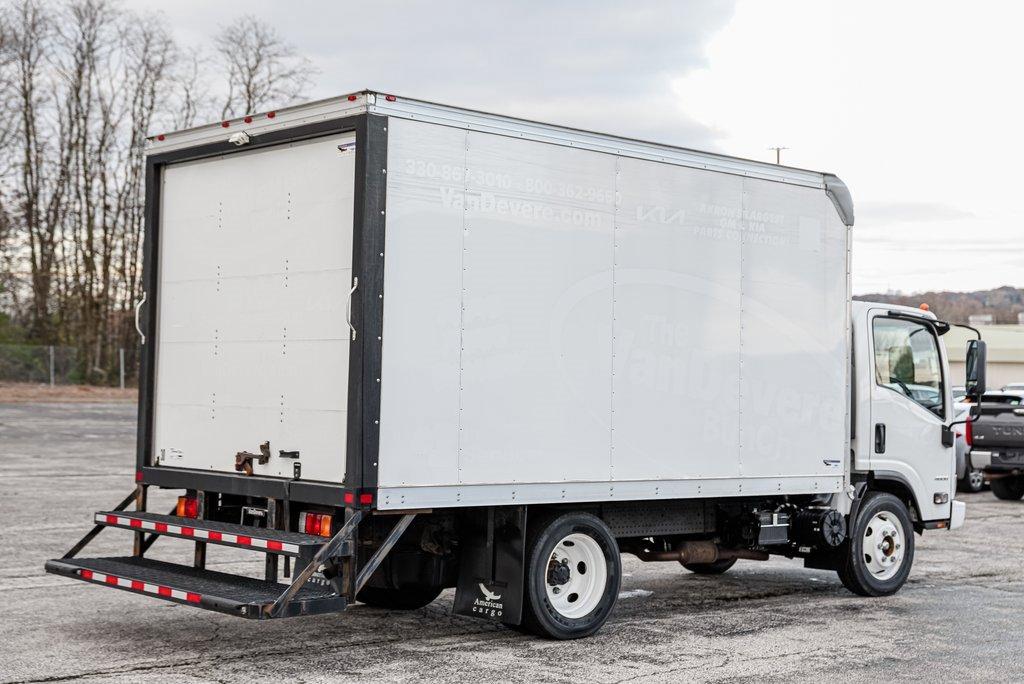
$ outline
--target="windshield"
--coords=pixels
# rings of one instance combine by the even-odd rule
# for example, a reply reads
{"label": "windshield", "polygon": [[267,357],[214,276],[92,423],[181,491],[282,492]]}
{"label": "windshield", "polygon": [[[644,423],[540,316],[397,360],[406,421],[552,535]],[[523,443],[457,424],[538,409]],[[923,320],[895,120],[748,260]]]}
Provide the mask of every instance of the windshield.
{"label": "windshield", "polygon": [[874,320],[873,329],[876,383],[899,393],[940,417],[944,417],[944,410],[941,359],[936,338],[929,326],[909,320],[887,317],[879,317]]}

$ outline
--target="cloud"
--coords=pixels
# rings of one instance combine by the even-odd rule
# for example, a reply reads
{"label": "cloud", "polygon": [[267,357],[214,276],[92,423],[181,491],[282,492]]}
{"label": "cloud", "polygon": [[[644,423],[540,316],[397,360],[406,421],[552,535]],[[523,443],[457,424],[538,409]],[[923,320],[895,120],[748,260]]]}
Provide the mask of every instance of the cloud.
{"label": "cloud", "polygon": [[921,202],[865,201],[857,204],[858,222],[894,223],[924,223],[953,221],[977,218],[975,214],[946,204],[934,202]]}
{"label": "cloud", "polygon": [[500,3],[441,0],[422,4],[384,0],[365,3],[285,3],[257,0],[240,5],[192,0],[158,4],[153,0],[136,0],[165,14],[173,30],[186,42],[206,44],[213,33],[239,13],[249,12],[271,23],[321,70],[313,97],[337,95],[366,87],[386,92],[565,125],[701,148],[715,147],[719,132],[689,117],[671,87],[673,80],[706,66],[706,44],[732,17],[735,0],[710,0],[681,3],[639,0],[625,4],[611,0],[559,2],[536,0]]}

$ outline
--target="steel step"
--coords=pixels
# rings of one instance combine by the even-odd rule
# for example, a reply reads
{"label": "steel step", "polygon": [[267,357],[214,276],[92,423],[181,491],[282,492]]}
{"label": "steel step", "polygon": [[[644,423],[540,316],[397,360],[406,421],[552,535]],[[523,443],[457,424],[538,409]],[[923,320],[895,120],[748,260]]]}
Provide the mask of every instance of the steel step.
{"label": "steel step", "polygon": [[[131,556],[127,557],[53,559],[44,564],[48,572],[183,604],[252,619],[270,619],[270,605],[284,593],[288,585],[143,558]],[[343,611],[347,605],[346,600],[336,594],[329,584],[312,580],[299,590],[278,617],[285,617]]]}
{"label": "steel step", "polygon": [[[123,511],[107,511],[94,514],[96,524],[145,532],[282,555],[308,560],[327,542],[328,538],[293,532],[247,526],[238,524],[194,519],[147,512]],[[337,556],[351,555],[351,544],[346,541],[338,550]]]}

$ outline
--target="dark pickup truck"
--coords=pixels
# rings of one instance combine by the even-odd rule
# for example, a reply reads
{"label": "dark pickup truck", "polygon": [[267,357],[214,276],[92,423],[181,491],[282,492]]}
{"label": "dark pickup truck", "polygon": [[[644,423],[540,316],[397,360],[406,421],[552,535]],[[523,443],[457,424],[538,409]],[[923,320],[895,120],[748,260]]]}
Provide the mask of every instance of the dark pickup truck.
{"label": "dark pickup truck", "polygon": [[1012,392],[994,392],[983,395],[977,409],[978,415],[970,425],[971,452],[970,459],[973,467],[982,470],[989,481],[994,494],[998,499],[1018,500],[1024,497],[1024,393]]}

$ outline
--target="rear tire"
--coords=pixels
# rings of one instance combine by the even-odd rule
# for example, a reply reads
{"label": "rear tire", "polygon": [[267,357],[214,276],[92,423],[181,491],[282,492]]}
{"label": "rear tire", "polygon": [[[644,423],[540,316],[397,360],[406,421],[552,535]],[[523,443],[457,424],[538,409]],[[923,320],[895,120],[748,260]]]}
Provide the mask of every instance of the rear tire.
{"label": "rear tire", "polygon": [[539,636],[561,640],[585,637],[593,634],[605,623],[615,606],[621,581],[621,559],[617,544],[609,529],[599,518],[587,513],[567,513],[544,517],[530,523],[527,538],[523,617],[522,627]]}
{"label": "rear tire", "polygon": [[965,475],[958,482],[957,490],[964,492],[975,493],[982,491],[984,487],[984,475],[981,470],[969,469]]}
{"label": "rear tire", "polygon": [[905,504],[892,494],[880,492],[870,492],[864,498],[848,539],[839,549],[840,556],[838,574],[842,582],[850,591],[863,596],[886,596],[896,593],[908,579],[914,556],[914,530]]}
{"label": "rear tire", "polygon": [[431,603],[440,595],[442,588],[425,586],[409,586],[397,589],[373,587],[365,587],[357,594],[357,600],[370,606],[394,610],[411,610],[421,608]]}
{"label": "rear tire", "polygon": [[1020,477],[999,477],[991,480],[990,485],[992,491],[996,498],[1003,500],[1020,500],[1024,495],[1024,478]]}
{"label": "rear tire", "polygon": [[705,575],[719,575],[724,573],[736,564],[736,558],[731,559],[719,560],[712,563],[703,564],[699,563],[681,563],[685,569],[696,574]]}

